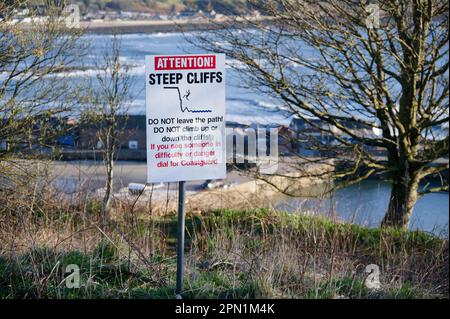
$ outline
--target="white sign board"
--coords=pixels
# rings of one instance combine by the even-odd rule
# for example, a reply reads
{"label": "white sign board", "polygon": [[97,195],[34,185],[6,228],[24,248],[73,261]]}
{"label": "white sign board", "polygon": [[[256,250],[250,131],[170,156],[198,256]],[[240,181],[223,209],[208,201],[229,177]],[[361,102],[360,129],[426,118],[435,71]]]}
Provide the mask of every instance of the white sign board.
{"label": "white sign board", "polygon": [[222,179],[226,177],[225,94],[225,55],[217,54],[206,54],[204,55],[168,55],[146,56],[145,62],[146,72],[147,168],[147,182],[152,183],[197,180],[212,179]]}

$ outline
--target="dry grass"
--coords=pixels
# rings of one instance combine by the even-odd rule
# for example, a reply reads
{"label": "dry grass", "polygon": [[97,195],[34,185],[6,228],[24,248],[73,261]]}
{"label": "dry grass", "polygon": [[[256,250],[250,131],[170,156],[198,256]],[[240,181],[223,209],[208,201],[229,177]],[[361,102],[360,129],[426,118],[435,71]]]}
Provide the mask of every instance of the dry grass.
{"label": "dry grass", "polygon": [[[185,297],[198,298],[448,298],[448,240],[443,240],[421,232],[405,232],[393,229],[370,229],[349,224],[336,223],[324,218],[282,213],[266,209],[253,210],[221,210],[187,212],[186,270]],[[76,201],[69,202],[52,192],[50,186],[42,184],[0,192],[0,298],[172,298],[174,293],[176,214],[172,211],[151,211],[132,202],[123,202],[117,206],[112,219],[104,226],[101,220],[100,204],[81,192]],[[376,263],[380,268],[381,290],[371,290],[364,286],[365,266]],[[75,264],[80,267],[81,287],[77,289],[66,288],[65,266]]]}

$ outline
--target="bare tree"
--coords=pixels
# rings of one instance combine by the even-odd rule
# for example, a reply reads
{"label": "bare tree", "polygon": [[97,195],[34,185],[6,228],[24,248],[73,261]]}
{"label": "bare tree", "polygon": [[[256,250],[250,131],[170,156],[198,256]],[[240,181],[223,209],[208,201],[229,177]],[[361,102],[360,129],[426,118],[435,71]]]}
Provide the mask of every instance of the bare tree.
{"label": "bare tree", "polygon": [[129,66],[121,63],[121,45],[120,40],[115,34],[105,50],[107,51],[98,65],[98,73],[95,82],[90,84],[89,101],[88,111],[85,114],[89,119],[97,128],[97,138],[101,145],[103,152],[103,159],[106,171],[106,176],[105,193],[103,199],[103,207],[104,221],[108,221],[112,198],[114,175],[114,164],[120,144],[120,137],[123,133],[127,120],[127,112],[132,99],[131,88],[132,90],[131,78],[129,71]]}
{"label": "bare tree", "polygon": [[[281,100],[284,112],[299,119],[304,123],[303,132],[309,139],[308,144],[320,153],[319,157],[309,158],[298,154],[301,159],[289,163],[308,175],[310,164],[320,163],[329,168],[316,175],[351,183],[355,183],[375,175],[383,176],[393,183],[389,206],[382,224],[407,229],[417,198],[425,193],[448,190],[448,182],[444,181],[437,187],[419,187],[420,183],[433,175],[448,171],[448,123],[449,117],[448,44],[448,2],[444,0],[381,0],[370,4],[363,0],[333,0],[325,1],[282,0],[278,1],[254,1],[254,5],[267,18],[233,21],[217,26],[217,31],[197,36],[193,42],[204,49],[227,54],[228,58],[240,61],[244,85]],[[318,132],[319,137],[314,137],[305,130]],[[289,187],[280,190],[289,194]],[[290,174],[278,173],[289,178]]]}
{"label": "bare tree", "polygon": [[85,54],[85,47],[78,40],[84,31],[66,26],[65,21],[64,1],[60,1],[58,5],[46,1],[42,11],[28,1],[11,0],[0,2],[0,167],[1,175],[6,175],[13,161],[17,158],[36,154],[34,150],[51,149],[50,147],[64,128],[61,118],[70,114],[73,105],[77,103],[75,86],[62,76],[63,72],[76,66],[76,62]]}

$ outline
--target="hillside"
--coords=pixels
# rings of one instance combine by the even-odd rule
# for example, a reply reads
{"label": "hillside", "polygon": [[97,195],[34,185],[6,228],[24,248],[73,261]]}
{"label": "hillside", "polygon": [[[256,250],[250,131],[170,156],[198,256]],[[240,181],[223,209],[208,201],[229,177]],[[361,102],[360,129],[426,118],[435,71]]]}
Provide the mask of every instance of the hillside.
{"label": "hillside", "polygon": [[[387,229],[372,229],[344,223],[337,223],[325,218],[260,209],[246,211],[238,210],[226,210],[187,212],[186,223],[186,260],[183,298],[305,298],[310,299],[327,298],[351,299],[394,298],[448,298],[448,240],[437,238],[425,233]],[[0,226],[0,298],[113,298],[173,298],[175,289],[177,216],[175,212],[160,213],[133,206],[116,206],[113,218],[102,226],[100,207],[95,201],[78,207],[49,202],[38,206],[39,212],[13,205],[0,211]],[[76,289],[66,282],[67,269],[79,269]],[[368,283],[369,270],[376,271],[372,277],[380,285],[373,289]],[[6,207],[4,198],[0,197],[0,207]]]}

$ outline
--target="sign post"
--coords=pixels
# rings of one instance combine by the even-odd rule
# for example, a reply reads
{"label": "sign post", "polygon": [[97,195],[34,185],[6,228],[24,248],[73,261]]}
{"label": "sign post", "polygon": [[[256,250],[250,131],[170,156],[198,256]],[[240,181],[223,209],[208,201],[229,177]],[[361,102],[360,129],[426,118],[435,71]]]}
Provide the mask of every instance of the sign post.
{"label": "sign post", "polygon": [[176,290],[177,298],[181,298],[184,261],[185,208],[185,182],[194,180],[221,179],[226,178],[225,96],[225,55],[219,54],[207,54],[203,55],[160,55],[146,56],[145,61],[146,75],[147,179],[147,183],[179,182],[178,213],[177,278]]}
{"label": "sign post", "polygon": [[184,212],[185,200],[185,181],[180,181],[178,186],[179,190],[178,201],[178,217],[177,240],[177,262],[176,285],[176,295],[181,296],[182,289],[182,285],[184,262],[184,250],[185,228],[185,216]]}

